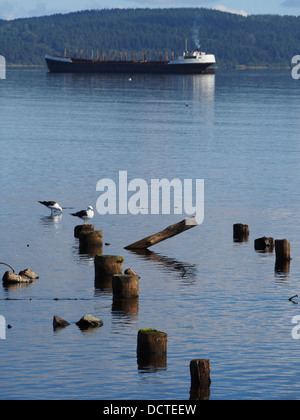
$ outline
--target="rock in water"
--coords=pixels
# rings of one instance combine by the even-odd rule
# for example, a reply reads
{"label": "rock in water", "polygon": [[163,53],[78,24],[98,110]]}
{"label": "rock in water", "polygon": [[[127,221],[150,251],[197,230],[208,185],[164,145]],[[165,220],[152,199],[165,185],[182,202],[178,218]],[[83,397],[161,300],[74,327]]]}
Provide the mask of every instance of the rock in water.
{"label": "rock in water", "polygon": [[75,324],[79,327],[79,328],[84,330],[90,328],[102,327],[103,325],[103,321],[92,315],[88,314],[84,316]]}
{"label": "rock in water", "polygon": [[62,318],[58,316],[54,316],[53,321],[53,327],[54,329],[58,328],[62,328],[67,326],[70,325],[69,323]]}

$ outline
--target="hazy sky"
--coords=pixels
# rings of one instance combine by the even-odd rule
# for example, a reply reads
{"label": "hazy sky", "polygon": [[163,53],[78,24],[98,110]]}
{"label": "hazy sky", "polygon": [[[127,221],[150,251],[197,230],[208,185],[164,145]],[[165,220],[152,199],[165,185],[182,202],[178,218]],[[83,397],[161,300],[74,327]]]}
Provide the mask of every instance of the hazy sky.
{"label": "hazy sky", "polygon": [[92,9],[115,8],[156,8],[161,7],[165,8],[170,7],[198,7],[217,8],[221,10],[225,10],[250,14],[261,14],[300,15],[300,0],[203,0],[50,0],[0,0],[0,18],[5,19],[11,19],[23,17],[47,15],[55,13],[64,13],[81,10]]}

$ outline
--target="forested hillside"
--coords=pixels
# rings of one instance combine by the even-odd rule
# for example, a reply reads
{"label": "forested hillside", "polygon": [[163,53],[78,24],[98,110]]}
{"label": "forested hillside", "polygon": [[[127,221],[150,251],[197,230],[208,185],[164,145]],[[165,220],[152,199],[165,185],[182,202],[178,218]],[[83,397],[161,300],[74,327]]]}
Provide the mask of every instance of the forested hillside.
{"label": "forested hillside", "polygon": [[65,49],[73,54],[75,50],[86,52],[97,51],[102,55],[102,51],[110,52],[117,51],[137,52],[142,51],[173,51],[182,54],[187,37],[189,49],[194,49],[200,44],[202,50],[215,54],[219,67],[234,67],[238,65],[278,67],[290,65],[292,56],[300,54],[300,17],[269,15],[250,16],[246,17],[204,8],[174,8],[172,9],[128,9],[96,10],[34,18],[19,19],[11,21],[0,20],[0,55],[4,55],[8,64],[44,64],[44,54],[55,53],[63,54]]}

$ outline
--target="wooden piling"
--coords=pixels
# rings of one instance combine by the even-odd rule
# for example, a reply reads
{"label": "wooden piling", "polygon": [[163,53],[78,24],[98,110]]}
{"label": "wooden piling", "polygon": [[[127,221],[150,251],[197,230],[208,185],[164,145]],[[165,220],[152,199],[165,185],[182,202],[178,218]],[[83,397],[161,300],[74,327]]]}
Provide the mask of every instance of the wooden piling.
{"label": "wooden piling", "polygon": [[282,240],[276,240],[275,243],[276,261],[279,262],[289,261],[291,260],[290,251],[290,243],[288,240],[284,239]]}
{"label": "wooden piling", "polygon": [[139,276],[135,275],[127,275],[117,274],[113,276],[112,284],[113,290],[113,298],[116,299],[133,298],[137,298],[139,295]]}
{"label": "wooden piling", "polygon": [[198,226],[198,223],[195,217],[191,217],[169,227],[162,231],[141,240],[132,244],[127,246],[125,249],[131,250],[140,249],[146,249],[158,243],[175,236],[194,227]]}
{"label": "wooden piling", "polygon": [[79,238],[81,232],[90,231],[94,231],[94,225],[84,224],[82,225],[75,226],[74,231],[74,236],[75,238]]}
{"label": "wooden piling", "polygon": [[233,235],[234,241],[239,242],[247,241],[249,238],[249,226],[244,224],[239,223],[233,225]]}
{"label": "wooden piling", "polygon": [[84,247],[94,246],[98,246],[97,245],[102,247],[103,243],[103,238],[102,231],[88,230],[84,230],[80,232],[79,237],[80,245]]}
{"label": "wooden piling", "polygon": [[167,337],[168,337],[166,333],[151,329],[142,329],[138,331],[137,348],[137,354],[143,354],[141,355],[152,354],[167,354]]}
{"label": "wooden piling", "polygon": [[79,253],[82,254],[87,254],[95,256],[96,255],[101,255],[103,252],[103,242],[102,231],[91,231],[83,230],[79,235]]}
{"label": "wooden piling", "polygon": [[98,255],[96,255],[94,260],[95,268],[95,276],[98,277],[110,275],[112,276],[116,274],[122,274],[123,270],[124,257],[120,256]]}
{"label": "wooden piling", "polygon": [[190,362],[191,385],[191,388],[194,389],[205,388],[209,388],[211,384],[211,379],[210,375],[211,371],[210,368],[210,360],[202,359],[195,359]]}
{"label": "wooden piling", "polygon": [[271,252],[273,252],[275,244],[274,238],[269,237],[269,238],[264,236],[264,237],[256,239],[254,243],[254,247],[256,251]]}

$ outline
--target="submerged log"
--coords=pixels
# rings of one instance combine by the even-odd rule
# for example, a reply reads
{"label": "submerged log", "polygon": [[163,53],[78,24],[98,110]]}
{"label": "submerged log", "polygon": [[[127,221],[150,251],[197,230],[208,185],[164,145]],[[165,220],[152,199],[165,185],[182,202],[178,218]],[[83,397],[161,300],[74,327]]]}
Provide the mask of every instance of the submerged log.
{"label": "submerged log", "polygon": [[146,249],[152,246],[165,240],[175,236],[192,228],[198,226],[198,223],[196,217],[191,217],[168,227],[162,231],[147,237],[124,248],[130,250],[141,249]]}

